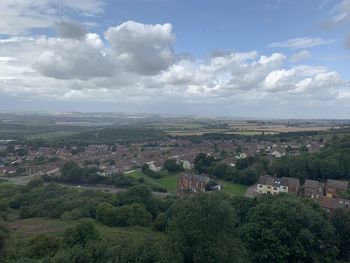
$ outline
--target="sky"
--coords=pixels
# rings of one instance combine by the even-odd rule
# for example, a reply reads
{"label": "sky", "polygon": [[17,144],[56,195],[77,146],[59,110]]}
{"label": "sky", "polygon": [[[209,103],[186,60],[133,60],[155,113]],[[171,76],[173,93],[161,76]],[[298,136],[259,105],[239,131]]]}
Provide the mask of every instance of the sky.
{"label": "sky", "polygon": [[350,118],[350,0],[159,0],[0,0],[0,111],[33,111],[140,112],[167,114],[185,114],[266,118]]}

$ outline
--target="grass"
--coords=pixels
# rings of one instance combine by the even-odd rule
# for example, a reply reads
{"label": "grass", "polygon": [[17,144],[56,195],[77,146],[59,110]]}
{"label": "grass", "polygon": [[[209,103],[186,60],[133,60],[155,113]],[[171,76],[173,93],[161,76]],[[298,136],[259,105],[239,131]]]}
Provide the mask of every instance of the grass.
{"label": "grass", "polygon": [[149,177],[141,172],[137,171],[135,171],[125,174],[125,176],[131,177],[135,179],[143,178],[146,184],[150,186],[154,185],[155,186],[163,187],[164,186],[157,181],[159,180],[154,179],[150,177]]}
{"label": "grass", "polygon": [[176,193],[177,185],[177,181],[179,174],[170,174],[163,177],[159,179],[154,179],[138,171],[133,171],[135,172],[128,173],[124,175],[132,177],[136,179],[142,178],[144,179],[146,184],[150,186],[156,186],[165,188],[170,193],[174,194]]}
{"label": "grass", "polygon": [[[28,219],[16,219],[6,224],[7,227],[10,231],[10,237],[6,245],[9,257],[13,259],[20,258],[25,251],[29,244],[31,239],[42,234],[63,238],[65,230],[76,225],[80,220],[73,220],[75,221],[68,220],[44,218],[30,218]],[[125,242],[134,244],[147,242],[145,240],[160,240],[165,237],[163,233],[155,231],[148,227],[110,227],[103,225],[95,221],[95,225],[101,236],[107,240],[111,244],[117,241],[123,240]]]}
{"label": "grass", "polygon": [[[28,219],[17,219],[11,222],[7,223],[7,227],[11,232],[12,242],[25,243],[31,238],[42,234],[46,234],[55,236],[59,237],[63,237],[64,231],[69,228],[75,226],[80,220],[65,220],[61,219],[41,218],[30,218]],[[155,235],[159,234],[161,237],[161,233],[153,231],[151,228],[135,226],[131,227],[110,227],[103,225],[96,221],[95,220],[95,225],[101,234],[101,235],[110,240],[115,239],[115,237],[127,238],[134,237],[143,237],[148,236]]]}
{"label": "grass", "polygon": [[167,189],[169,193],[175,194],[177,189],[177,182],[179,175],[180,174],[170,174],[172,175],[168,175],[162,178],[157,180],[161,185]]}
{"label": "grass", "polygon": [[[177,187],[177,182],[179,175],[178,173],[172,174],[167,175],[159,179],[154,179],[149,177],[141,172],[135,171],[136,172],[128,173],[127,175],[137,179],[142,178],[144,178],[146,184],[160,186],[166,189],[169,193],[174,194],[176,193]],[[217,182],[223,186],[223,188],[222,192],[230,195],[239,196],[244,196],[248,187],[243,185],[231,183],[226,181],[220,180]]]}
{"label": "grass", "polygon": [[217,182],[223,186],[222,192],[225,193],[236,196],[244,196],[248,187],[243,185],[237,184],[232,183],[220,180],[220,181]]}

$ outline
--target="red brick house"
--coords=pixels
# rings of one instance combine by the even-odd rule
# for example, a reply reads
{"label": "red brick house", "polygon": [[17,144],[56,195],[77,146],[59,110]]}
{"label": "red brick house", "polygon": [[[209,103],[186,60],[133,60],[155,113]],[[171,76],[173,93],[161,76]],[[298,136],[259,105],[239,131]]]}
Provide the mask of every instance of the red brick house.
{"label": "red brick house", "polygon": [[187,193],[192,193],[205,192],[206,186],[209,181],[209,177],[205,176],[198,175],[194,175],[182,174],[179,178],[178,180],[177,195],[183,195]]}

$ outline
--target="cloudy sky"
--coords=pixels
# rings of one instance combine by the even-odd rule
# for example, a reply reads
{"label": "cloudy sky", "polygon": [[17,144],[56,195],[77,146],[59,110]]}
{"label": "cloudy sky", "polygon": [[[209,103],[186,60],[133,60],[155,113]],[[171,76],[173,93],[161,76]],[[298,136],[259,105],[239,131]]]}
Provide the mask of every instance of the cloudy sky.
{"label": "cloudy sky", "polygon": [[350,0],[177,0],[0,0],[0,111],[72,111],[139,112],[214,115],[269,118],[350,118]]}

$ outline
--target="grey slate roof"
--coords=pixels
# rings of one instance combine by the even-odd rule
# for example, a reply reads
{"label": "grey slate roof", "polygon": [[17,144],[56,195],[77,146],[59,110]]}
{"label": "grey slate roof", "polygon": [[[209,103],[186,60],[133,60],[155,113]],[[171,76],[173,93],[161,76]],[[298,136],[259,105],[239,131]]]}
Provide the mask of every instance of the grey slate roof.
{"label": "grey slate roof", "polygon": [[327,185],[330,186],[334,187],[338,189],[347,190],[348,188],[349,183],[346,181],[342,181],[338,180],[328,179],[327,181]]}

